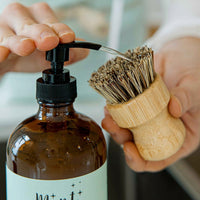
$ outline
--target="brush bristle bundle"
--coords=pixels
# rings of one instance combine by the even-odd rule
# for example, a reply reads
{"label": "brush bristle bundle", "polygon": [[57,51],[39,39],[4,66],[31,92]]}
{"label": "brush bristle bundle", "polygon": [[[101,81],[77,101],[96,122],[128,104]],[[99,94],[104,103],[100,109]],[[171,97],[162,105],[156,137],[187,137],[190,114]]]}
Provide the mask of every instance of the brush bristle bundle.
{"label": "brush bristle bundle", "polygon": [[133,50],[129,50],[124,54],[133,61],[131,62],[119,57],[109,60],[106,64],[102,66],[95,72],[91,76],[89,83],[91,87],[92,87],[106,99],[108,103],[112,104],[116,104],[125,102],[130,99],[134,98],[139,94],[140,94],[146,89],[147,89],[154,80],[155,76],[153,65],[153,53],[152,49],[151,49],[146,46],[142,47],[139,47]]}

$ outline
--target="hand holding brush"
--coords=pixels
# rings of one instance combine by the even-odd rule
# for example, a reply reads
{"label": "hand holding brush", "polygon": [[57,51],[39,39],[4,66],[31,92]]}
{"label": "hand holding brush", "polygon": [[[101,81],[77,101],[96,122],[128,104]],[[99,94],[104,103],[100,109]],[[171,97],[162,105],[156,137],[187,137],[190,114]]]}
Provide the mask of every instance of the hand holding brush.
{"label": "hand holding brush", "polygon": [[125,54],[133,61],[131,62],[118,57],[107,62],[106,64],[99,68],[97,72],[92,74],[90,81],[90,85],[97,91],[105,97],[107,101],[107,108],[113,119],[120,127],[129,129],[133,133],[134,141],[141,156],[146,160],[156,161],[165,159],[171,156],[178,151],[184,142],[185,134],[185,128],[181,120],[173,117],[169,114],[167,106],[170,99],[170,95],[168,90],[159,75],[154,72],[153,59],[153,51],[149,48],[144,47],[135,49],[133,51],[129,51]]}
{"label": "hand holding brush", "polygon": [[136,171],[157,171],[162,169],[180,159],[188,155],[198,147],[200,137],[199,133],[200,129],[200,111],[199,106],[200,94],[199,96],[200,86],[199,78],[200,72],[200,62],[198,58],[200,51],[200,40],[196,38],[185,38],[181,39],[178,39],[164,46],[155,57],[155,70],[160,73],[168,88],[173,94],[171,97],[168,107],[170,114],[175,117],[181,117],[182,120],[186,128],[186,137],[182,146],[177,152],[168,158],[160,161],[154,161],[144,160],[139,153],[132,139],[132,136],[129,130],[124,128],[120,128],[113,120],[111,116],[106,109],[105,116],[102,122],[103,128],[107,130],[115,141],[120,144],[123,144],[127,162],[130,167],[131,168]]}

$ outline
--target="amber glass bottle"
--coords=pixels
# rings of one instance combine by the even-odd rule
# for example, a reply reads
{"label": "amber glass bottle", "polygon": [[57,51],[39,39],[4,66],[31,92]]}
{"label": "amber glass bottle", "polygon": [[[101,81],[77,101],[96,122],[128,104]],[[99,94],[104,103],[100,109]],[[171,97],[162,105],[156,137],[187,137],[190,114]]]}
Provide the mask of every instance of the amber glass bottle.
{"label": "amber glass bottle", "polygon": [[101,167],[104,163],[106,159],[106,147],[104,137],[100,128],[93,120],[81,114],[76,113],[71,103],[49,104],[39,102],[40,104],[38,113],[34,116],[23,121],[16,129],[9,140],[7,148],[7,164],[8,168],[17,174],[27,177],[37,179],[43,179],[48,180],[72,178],[87,174]]}
{"label": "amber glass bottle", "polygon": [[75,111],[73,107],[73,103],[76,96],[76,82],[75,78],[69,76],[69,71],[62,69],[63,62],[60,64],[53,64],[54,68],[43,71],[43,77],[37,80],[37,97],[39,105],[39,109],[36,115],[27,119],[20,124],[18,126],[10,137],[7,146],[7,200],[77,200],[102,200],[107,199],[106,174],[106,145],[104,137],[100,127],[91,119]]}

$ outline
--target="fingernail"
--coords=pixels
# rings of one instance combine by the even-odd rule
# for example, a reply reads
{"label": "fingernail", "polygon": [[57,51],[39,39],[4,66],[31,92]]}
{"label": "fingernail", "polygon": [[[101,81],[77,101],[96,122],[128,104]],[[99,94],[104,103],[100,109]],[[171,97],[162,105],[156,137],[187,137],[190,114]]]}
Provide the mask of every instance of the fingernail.
{"label": "fingernail", "polygon": [[124,146],[122,143],[120,146],[123,150]]}
{"label": "fingernail", "polygon": [[67,42],[71,42],[75,40],[75,36],[74,32],[70,32],[62,31],[64,32],[59,32],[59,36],[61,39],[61,41],[66,43]]}
{"label": "fingernail", "polygon": [[25,41],[29,41],[27,40],[32,41],[32,39],[30,38],[24,38],[20,39],[21,42]]}
{"label": "fingernail", "polygon": [[176,112],[178,117],[180,117],[183,113],[183,107],[179,99],[180,99],[179,94],[176,93],[178,92],[174,93],[173,91],[171,92],[173,101],[175,104],[173,104],[174,108],[176,108]]}
{"label": "fingernail", "polygon": [[73,32],[69,32],[63,31],[64,32],[59,32],[59,36],[61,37],[64,36],[68,36],[74,34]]}
{"label": "fingernail", "polygon": [[182,105],[178,97],[174,95],[174,99],[178,105],[180,110],[181,115],[183,111],[183,109]]}
{"label": "fingernail", "polygon": [[45,31],[43,32],[42,32],[40,36],[42,39],[50,37],[55,37],[56,35],[50,32]]}

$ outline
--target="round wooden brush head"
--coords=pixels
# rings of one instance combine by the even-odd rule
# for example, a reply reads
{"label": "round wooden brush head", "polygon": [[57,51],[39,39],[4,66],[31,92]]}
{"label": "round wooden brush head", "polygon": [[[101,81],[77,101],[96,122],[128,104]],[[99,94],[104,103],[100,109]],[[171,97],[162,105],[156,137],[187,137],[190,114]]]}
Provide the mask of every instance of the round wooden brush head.
{"label": "round wooden brush head", "polygon": [[168,105],[170,98],[170,94],[167,88],[159,75],[156,75],[155,79],[148,89],[134,98],[124,103],[118,104],[107,104],[107,108],[112,117],[117,124],[121,127],[130,129],[133,134],[135,143],[141,156],[146,160],[157,161],[165,159],[171,156],[177,152],[183,144],[185,136],[185,128],[181,120],[173,117],[169,114],[168,109]]}

